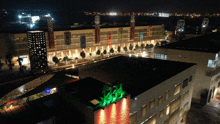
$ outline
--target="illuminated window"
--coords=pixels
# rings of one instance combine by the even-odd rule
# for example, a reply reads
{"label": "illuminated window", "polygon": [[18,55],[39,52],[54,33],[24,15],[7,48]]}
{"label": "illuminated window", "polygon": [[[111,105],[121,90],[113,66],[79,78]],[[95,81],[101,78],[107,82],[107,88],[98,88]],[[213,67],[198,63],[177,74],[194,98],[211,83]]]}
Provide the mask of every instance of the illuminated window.
{"label": "illuminated window", "polygon": [[154,98],[151,102],[150,100],[149,107],[150,109],[154,107],[155,105],[155,100]]}
{"label": "illuminated window", "polygon": [[183,96],[183,100],[185,100],[189,95],[189,91],[188,91],[184,93]]}
{"label": "illuminated window", "polygon": [[137,120],[137,113],[130,115],[129,120],[129,124],[135,124],[135,123]]}
{"label": "illuminated window", "polygon": [[187,111],[188,107],[188,103],[189,105],[188,101],[184,106],[183,110],[184,108],[184,111]]}
{"label": "illuminated window", "polygon": [[168,100],[169,98],[169,91],[170,90],[166,91],[165,96],[166,96],[165,99]]}
{"label": "illuminated window", "polygon": [[162,104],[163,102],[163,96],[160,96],[158,99],[158,105]]}
{"label": "illuminated window", "polygon": [[141,111],[142,117],[144,117],[147,113],[147,105],[143,105],[145,106],[142,106]]}
{"label": "illuminated window", "polygon": [[174,95],[177,95],[180,91],[180,84],[179,84],[175,86]]}
{"label": "illuminated window", "polygon": [[170,106],[168,105],[167,104],[166,111],[166,115],[168,115],[170,110]]}
{"label": "illuminated window", "polygon": [[162,117],[164,114],[164,109],[160,111],[159,116],[160,117]]}

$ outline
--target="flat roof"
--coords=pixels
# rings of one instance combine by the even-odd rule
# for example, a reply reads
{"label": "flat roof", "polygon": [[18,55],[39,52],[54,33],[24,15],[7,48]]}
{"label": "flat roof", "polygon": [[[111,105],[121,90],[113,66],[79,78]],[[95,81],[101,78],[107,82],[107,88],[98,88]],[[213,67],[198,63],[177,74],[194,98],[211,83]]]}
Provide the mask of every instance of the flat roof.
{"label": "flat roof", "polygon": [[[71,83],[61,87],[61,89],[62,89],[66,90],[64,91],[70,93],[78,98],[79,102],[85,104],[87,106],[92,106],[90,107],[94,108],[98,105],[95,105],[89,101],[95,100],[93,99],[99,100],[103,95],[102,93],[104,85],[111,86],[106,84],[105,83],[95,79],[91,77],[87,77],[87,78],[82,79]],[[100,106],[99,108],[96,109],[100,109]],[[94,111],[96,110],[95,108]]]}
{"label": "flat roof", "polygon": [[[144,92],[161,83],[166,80],[183,71],[197,64],[172,61],[154,59],[146,58],[141,58],[120,56],[118,57],[93,64],[90,66],[85,68],[79,69],[79,76],[82,78],[88,77],[92,77],[105,83],[105,84],[112,85],[116,85],[122,83],[123,85],[123,89],[129,94],[131,94],[131,98],[136,96]],[[92,85],[88,85],[88,87],[90,86]]]}
{"label": "flat roof", "polygon": [[163,46],[159,46],[159,48],[174,49],[183,50],[192,51],[205,52],[212,53],[216,53],[220,51],[220,33],[218,32],[214,32],[212,33],[196,37],[181,41],[168,44],[167,44]]}

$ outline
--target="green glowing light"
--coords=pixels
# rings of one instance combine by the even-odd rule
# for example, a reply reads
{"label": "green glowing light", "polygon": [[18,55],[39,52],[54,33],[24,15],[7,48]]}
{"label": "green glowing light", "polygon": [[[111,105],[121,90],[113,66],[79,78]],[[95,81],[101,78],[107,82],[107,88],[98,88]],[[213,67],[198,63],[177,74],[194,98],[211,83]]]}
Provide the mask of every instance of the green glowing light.
{"label": "green glowing light", "polygon": [[88,108],[92,110],[94,109],[94,108],[90,106],[85,106]]}
{"label": "green glowing light", "polygon": [[122,85],[123,84],[120,84],[112,87],[110,87],[106,85],[105,84],[102,92],[103,96],[104,97],[100,97],[99,104],[97,107],[104,107],[110,104],[115,102],[120,99],[126,94],[124,90],[123,92]]}

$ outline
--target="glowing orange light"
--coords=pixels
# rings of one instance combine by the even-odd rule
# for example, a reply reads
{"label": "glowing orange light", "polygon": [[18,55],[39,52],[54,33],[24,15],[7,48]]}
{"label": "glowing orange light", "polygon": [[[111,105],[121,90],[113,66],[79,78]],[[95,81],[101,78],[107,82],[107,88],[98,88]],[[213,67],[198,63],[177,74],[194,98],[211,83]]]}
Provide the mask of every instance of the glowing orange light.
{"label": "glowing orange light", "polygon": [[130,101],[130,98],[128,97],[129,98],[124,98],[116,102],[116,103],[117,104],[113,103],[108,106],[106,106],[104,110],[102,109],[101,108],[95,116],[96,120],[95,118],[95,124],[127,124],[129,123],[129,119],[130,103],[129,105]]}
{"label": "glowing orange light", "polygon": [[127,107],[127,103],[126,98],[123,98],[122,103],[122,110],[126,109]]}
{"label": "glowing orange light", "polygon": [[105,110],[101,109],[100,111],[100,115],[99,118],[100,116],[99,123],[107,122],[106,121],[106,115]]}

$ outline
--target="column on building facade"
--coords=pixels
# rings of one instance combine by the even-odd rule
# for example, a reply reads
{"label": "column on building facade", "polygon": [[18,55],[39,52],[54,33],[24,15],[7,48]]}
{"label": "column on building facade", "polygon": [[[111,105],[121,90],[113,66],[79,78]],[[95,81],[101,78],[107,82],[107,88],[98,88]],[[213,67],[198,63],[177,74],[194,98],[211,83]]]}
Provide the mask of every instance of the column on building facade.
{"label": "column on building facade", "polygon": [[135,16],[133,15],[131,15],[131,20],[130,21],[131,25],[130,30],[130,40],[134,40],[135,26]]}
{"label": "column on building facade", "polygon": [[53,26],[53,22],[52,17],[48,17],[47,19],[48,27],[49,41],[49,48],[55,48],[54,35]]}
{"label": "column on building facade", "polygon": [[100,43],[100,16],[95,16],[95,43]]}

